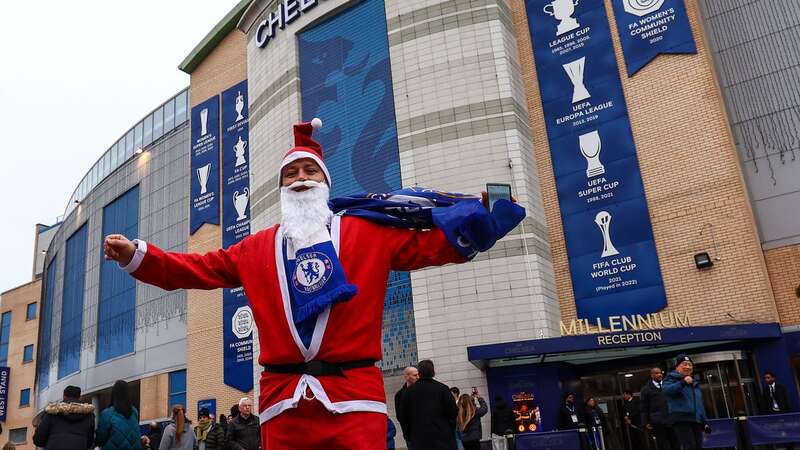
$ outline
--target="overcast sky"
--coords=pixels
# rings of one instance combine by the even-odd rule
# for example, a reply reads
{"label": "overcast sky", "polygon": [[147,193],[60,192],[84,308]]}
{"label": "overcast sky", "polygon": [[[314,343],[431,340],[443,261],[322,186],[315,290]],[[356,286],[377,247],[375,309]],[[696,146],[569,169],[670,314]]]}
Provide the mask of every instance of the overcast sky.
{"label": "overcast sky", "polygon": [[0,2],[0,205],[2,212],[0,219],[0,293],[30,280],[33,252],[34,228],[36,223],[51,224],[63,213],[69,197],[85,173],[103,152],[136,122],[166,99],[188,85],[190,77],[177,69],[179,63],[220,19],[236,5],[237,0],[144,0],[124,2],[91,0],[52,0],[41,2]]}

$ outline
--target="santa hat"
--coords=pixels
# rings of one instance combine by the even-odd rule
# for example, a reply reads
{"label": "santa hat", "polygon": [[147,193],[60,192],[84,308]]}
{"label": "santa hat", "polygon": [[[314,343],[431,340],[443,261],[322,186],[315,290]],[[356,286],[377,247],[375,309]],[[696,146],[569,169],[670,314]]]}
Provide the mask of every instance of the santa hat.
{"label": "santa hat", "polygon": [[319,143],[312,138],[312,133],[314,129],[318,129],[322,127],[322,122],[319,118],[315,118],[308,122],[300,123],[294,125],[293,129],[295,141],[295,147],[288,151],[283,159],[278,173],[281,174],[284,167],[297,160],[307,158],[314,160],[319,165],[325,176],[329,187],[331,184],[331,176],[324,162],[322,148]]}

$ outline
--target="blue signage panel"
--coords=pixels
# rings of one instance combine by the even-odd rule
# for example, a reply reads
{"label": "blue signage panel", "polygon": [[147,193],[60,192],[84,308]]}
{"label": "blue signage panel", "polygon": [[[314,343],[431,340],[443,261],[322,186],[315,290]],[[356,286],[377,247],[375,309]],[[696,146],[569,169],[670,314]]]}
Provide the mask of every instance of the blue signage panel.
{"label": "blue signage panel", "polygon": [[[222,131],[221,142],[222,164],[222,241],[225,248],[237,243],[250,234],[250,228],[249,135],[249,120],[247,79],[222,92]],[[252,334],[254,323],[254,316],[242,287],[231,289],[223,289],[224,383],[246,393],[253,389],[253,357]]]}
{"label": "blue signage panel", "polygon": [[190,234],[194,234],[203,223],[219,224],[219,201],[218,197],[219,175],[219,96],[215,96],[192,108],[191,117],[191,165]]}
{"label": "blue signage panel", "polygon": [[782,414],[759,416],[751,416],[747,418],[746,424],[746,428],[750,441],[751,445],[762,445],[800,442],[800,413],[791,413],[787,414]]}
{"label": "blue signage panel", "polygon": [[707,424],[711,427],[712,431],[710,434],[703,434],[703,448],[714,448],[737,447],[737,428],[736,419],[714,419],[708,421]]}
{"label": "blue signage panel", "polygon": [[696,54],[697,51],[683,0],[612,0],[617,26],[629,77],[633,75],[658,55],[663,53],[676,54]]}
{"label": "blue signage panel", "polygon": [[539,433],[520,434],[515,438],[516,450],[531,450],[535,449],[558,450],[580,450],[581,448],[579,431],[575,430],[559,431]]}
{"label": "blue signage panel", "polygon": [[197,407],[198,415],[200,410],[204,408],[208,409],[209,413],[216,417],[216,410],[217,402],[215,398],[210,399],[206,399],[198,400]]}
{"label": "blue signage panel", "polygon": [[5,422],[7,414],[8,408],[8,402],[10,379],[10,367],[0,367],[0,422]]}
{"label": "blue signage panel", "polygon": [[600,318],[605,325],[609,316],[654,313],[666,307],[666,299],[635,147],[617,63],[612,44],[608,20],[603,2],[579,2],[575,0],[527,0],[526,4],[561,214],[578,317],[593,320]]}

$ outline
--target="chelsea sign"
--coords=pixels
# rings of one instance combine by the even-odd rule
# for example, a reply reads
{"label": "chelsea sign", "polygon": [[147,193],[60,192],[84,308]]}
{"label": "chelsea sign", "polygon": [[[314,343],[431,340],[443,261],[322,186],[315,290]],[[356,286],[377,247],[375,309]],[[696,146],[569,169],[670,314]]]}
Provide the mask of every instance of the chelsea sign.
{"label": "chelsea sign", "polygon": [[283,30],[286,26],[296,20],[302,14],[314,8],[321,0],[279,0],[277,9],[267,15],[258,25],[255,36],[256,44],[259,48],[264,48],[276,35],[279,30]]}

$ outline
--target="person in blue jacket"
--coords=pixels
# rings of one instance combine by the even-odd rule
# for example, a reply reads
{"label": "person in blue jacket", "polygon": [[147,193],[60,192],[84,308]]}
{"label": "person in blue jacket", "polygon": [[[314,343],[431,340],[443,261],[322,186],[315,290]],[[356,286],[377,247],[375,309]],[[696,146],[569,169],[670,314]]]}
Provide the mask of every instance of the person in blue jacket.
{"label": "person in blue jacket", "polygon": [[387,434],[387,450],[393,450],[396,448],[395,445],[396,427],[391,419],[387,416],[388,423]]}
{"label": "person in blue jacket", "polygon": [[702,450],[702,432],[710,433],[711,429],[706,423],[707,418],[703,403],[702,393],[698,379],[693,376],[693,362],[688,355],[682,354],[677,357],[675,370],[671,371],[663,381],[663,391],[667,398],[667,404],[670,418],[673,422],[673,430],[683,450]]}

